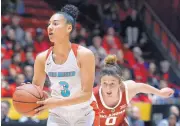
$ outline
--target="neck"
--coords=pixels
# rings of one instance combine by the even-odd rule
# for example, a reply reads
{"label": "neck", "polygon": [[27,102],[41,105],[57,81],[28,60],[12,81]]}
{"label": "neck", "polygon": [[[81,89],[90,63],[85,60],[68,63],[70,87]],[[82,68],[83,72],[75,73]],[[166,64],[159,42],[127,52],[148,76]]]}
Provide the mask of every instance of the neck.
{"label": "neck", "polygon": [[61,43],[58,42],[54,43],[54,46],[53,53],[57,55],[64,55],[68,54],[71,48],[71,44],[69,40],[70,39],[66,40],[62,40],[64,41]]}

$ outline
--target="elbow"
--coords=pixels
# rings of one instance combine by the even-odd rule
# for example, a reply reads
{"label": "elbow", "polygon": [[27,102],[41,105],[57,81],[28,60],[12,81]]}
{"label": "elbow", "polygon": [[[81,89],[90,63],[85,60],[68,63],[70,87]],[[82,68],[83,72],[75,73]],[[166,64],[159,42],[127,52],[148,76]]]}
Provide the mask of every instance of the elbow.
{"label": "elbow", "polygon": [[146,90],[148,85],[144,83],[139,83],[140,89],[142,90]]}
{"label": "elbow", "polygon": [[147,84],[141,83],[136,83],[137,85],[136,90],[137,94],[140,93],[146,93],[146,91],[148,88],[147,89]]}
{"label": "elbow", "polygon": [[87,95],[87,100],[90,100],[92,96],[92,92],[88,92]]}
{"label": "elbow", "polygon": [[90,100],[92,96],[92,92],[90,91],[88,92],[84,92],[85,96],[84,94],[85,98],[84,96],[84,101],[86,101]]}

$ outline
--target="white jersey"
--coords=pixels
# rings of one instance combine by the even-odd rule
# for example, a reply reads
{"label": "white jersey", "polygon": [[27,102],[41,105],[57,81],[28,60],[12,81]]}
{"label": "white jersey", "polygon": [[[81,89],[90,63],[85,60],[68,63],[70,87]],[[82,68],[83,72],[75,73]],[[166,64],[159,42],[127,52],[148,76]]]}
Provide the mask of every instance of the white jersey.
{"label": "white jersey", "polygon": [[[45,71],[47,74],[51,83],[51,96],[54,97],[64,99],[71,97],[72,97],[77,93],[81,91],[82,87],[81,85],[80,70],[79,66],[78,66],[75,54],[73,47],[69,53],[67,60],[63,64],[59,65],[60,64],[55,64],[54,59],[53,61],[52,49],[48,51],[47,57],[45,65]],[[91,99],[86,102],[81,103],[79,104],[67,106],[59,107],[55,108],[49,111],[57,113],[60,109],[63,110],[71,110],[84,108],[90,106],[90,105],[95,99],[93,93]],[[76,50],[75,49],[77,55],[77,48]]]}

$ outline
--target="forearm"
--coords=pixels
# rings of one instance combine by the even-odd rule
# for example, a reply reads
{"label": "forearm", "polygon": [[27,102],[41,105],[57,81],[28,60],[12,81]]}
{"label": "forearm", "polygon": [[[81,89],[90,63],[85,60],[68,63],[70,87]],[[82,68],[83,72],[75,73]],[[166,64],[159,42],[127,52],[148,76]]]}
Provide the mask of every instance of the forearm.
{"label": "forearm", "polygon": [[34,79],[33,77],[32,84],[35,84],[36,86],[40,86],[41,89],[43,89],[44,85],[45,79],[40,80],[40,82],[38,79]]}
{"label": "forearm", "polygon": [[141,83],[137,83],[137,85],[140,87],[136,90],[139,90],[136,92],[140,93],[153,94],[160,96],[161,96],[160,90],[153,87],[148,84]]}
{"label": "forearm", "polygon": [[80,91],[82,92],[79,92],[72,97],[67,98],[63,99],[59,99],[57,102],[58,106],[67,106],[77,104],[79,104],[87,101],[91,98],[92,92],[86,92]]}

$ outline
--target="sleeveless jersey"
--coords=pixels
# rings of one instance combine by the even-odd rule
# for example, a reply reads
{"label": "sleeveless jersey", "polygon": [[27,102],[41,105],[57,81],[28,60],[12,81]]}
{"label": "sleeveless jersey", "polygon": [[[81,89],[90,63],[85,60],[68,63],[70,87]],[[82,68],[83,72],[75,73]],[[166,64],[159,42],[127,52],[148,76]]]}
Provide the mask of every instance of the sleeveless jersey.
{"label": "sleeveless jersey", "polygon": [[101,87],[98,87],[94,88],[94,94],[97,101],[100,113],[100,126],[128,126],[128,122],[126,118],[126,109],[128,105],[129,102],[127,96],[127,88],[125,85],[125,90],[122,92],[120,92],[120,98],[118,104],[114,107],[108,107],[105,103],[103,99],[102,94]]}
{"label": "sleeveless jersey", "polygon": [[[55,63],[53,59],[52,50],[53,47],[51,47],[48,51],[45,64],[45,71],[49,78],[51,85],[51,96],[56,98],[65,99],[73,96],[77,93],[81,91],[81,86],[80,69],[77,63],[77,60],[76,60],[78,45],[74,44],[71,44],[71,49],[70,51],[67,59],[64,63],[60,65]],[[53,112],[58,114],[57,112],[65,110],[72,110],[84,108],[90,106],[90,105],[94,100],[95,99],[93,93],[91,99],[85,102],[79,104],[67,106],[58,107],[50,110],[50,112]]]}

